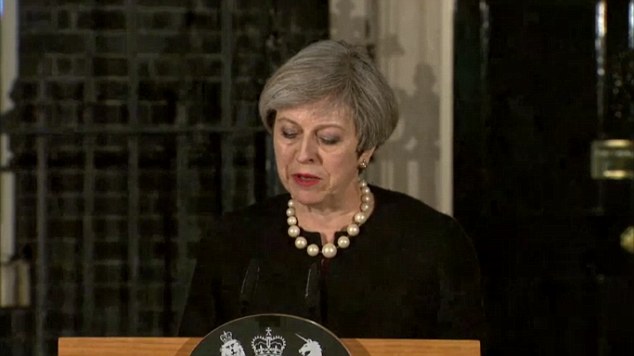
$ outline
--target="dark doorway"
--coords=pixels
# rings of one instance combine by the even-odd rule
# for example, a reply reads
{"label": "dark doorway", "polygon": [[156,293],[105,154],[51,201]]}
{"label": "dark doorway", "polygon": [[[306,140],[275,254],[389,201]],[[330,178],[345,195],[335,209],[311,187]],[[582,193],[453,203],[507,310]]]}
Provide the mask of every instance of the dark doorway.
{"label": "dark doorway", "polygon": [[632,181],[596,181],[590,176],[590,149],[592,141],[599,138],[622,136],[632,138],[630,111],[618,117],[614,112],[626,96],[615,97],[617,75],[627,49],[628,1],[606,1],[608,13],[602,15],[609,33],[603,44],[606,75],[598,75],[596,22],[599,2],[589,1],[458,1],[455,29],[455,214],[472,236],[480,255],[485,284],[488,317],[491,327],[489,345],[491,355],[626,355],[634,349],[634,257],[619,246],[620,235],[633,221]]}

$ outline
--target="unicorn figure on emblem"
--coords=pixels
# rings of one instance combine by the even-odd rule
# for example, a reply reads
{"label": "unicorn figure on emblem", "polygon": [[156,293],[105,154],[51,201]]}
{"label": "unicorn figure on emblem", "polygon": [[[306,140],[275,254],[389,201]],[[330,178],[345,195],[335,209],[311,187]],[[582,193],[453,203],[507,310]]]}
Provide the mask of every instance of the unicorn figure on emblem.
{"label": "unicorn figure on emblem", "polygon": [[322,350],[320,344],[316,341],[314,341],[310,339],[305,338],[298,334],[296,334],[299,338],[305,341],[305,344],[299,349],[299,353],[303,356],[322,356]]}

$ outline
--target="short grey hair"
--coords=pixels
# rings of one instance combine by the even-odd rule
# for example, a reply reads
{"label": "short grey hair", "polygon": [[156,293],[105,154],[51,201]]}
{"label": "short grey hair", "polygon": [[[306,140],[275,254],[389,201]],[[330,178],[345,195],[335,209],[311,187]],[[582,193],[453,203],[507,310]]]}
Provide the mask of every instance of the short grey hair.
{"label": "short grey hair", "polygon": [[277,111],[302,105],[315,103],[324,99],[329,104],[335,106],[343,105],[353,118],[359,142],[357,149],[360,152],[382,145],[390,136],[396,127],[399,116],[394,92],[364,49],[356,47],[342,41],[323,40],[307,46],[286,62],[269,78],[264,87],[259,100],[259,114],[266,128],[272,131]]}

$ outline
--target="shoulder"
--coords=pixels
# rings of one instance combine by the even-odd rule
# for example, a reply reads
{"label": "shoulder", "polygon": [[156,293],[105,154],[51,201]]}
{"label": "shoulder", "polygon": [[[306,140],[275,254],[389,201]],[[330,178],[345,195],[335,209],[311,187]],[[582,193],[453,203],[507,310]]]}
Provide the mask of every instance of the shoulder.
{"label": "shoulder", "polygon": [[439,211],[420,200],[403,193],[375,186],[370,186],[375,198],[377,207],[377,211],[393,219],[397,219],[401,224],[410,225],[415,227],[423,225],[429,228],[433,227],[440,228],[452,225],[457,224],[455,220],[450,216]]}
{"label": "shoulder", "polygon": [[428,248],[435,246],[437,248],[446,248],[457,245],[471,245],[470,240],[459,223],[451,216],[437,210],[420,200],[403,193],[374,186],[370,186],[375,197],[376,205],[375,214],[379,224],[387,229],[398,230],[411,243],[417,245],[421,244]]}
{"label": "shoulder", "polygon": [[286,218],[285,211],[287,206],[288,194],[281,194],[247,206],[226,213],[220,216],[217,216],[206,223],[206,226],[201,226],[202,234],[202,241],[208,244],[227,243],[232,246],[235,245],[235,240],[248,241],[252,242],[258,236],[269,233],[273,233],[286,224]]}

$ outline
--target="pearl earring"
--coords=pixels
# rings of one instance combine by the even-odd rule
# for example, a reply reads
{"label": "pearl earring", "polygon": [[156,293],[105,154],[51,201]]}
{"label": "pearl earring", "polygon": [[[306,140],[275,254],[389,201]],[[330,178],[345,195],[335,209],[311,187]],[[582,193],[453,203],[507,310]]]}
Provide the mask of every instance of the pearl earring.
{"label": "pearl earring", "polygon": [[364,169],[366,169],[368,165],[367,161],[365,160],[364,160],[359,164],[359,168]]}

